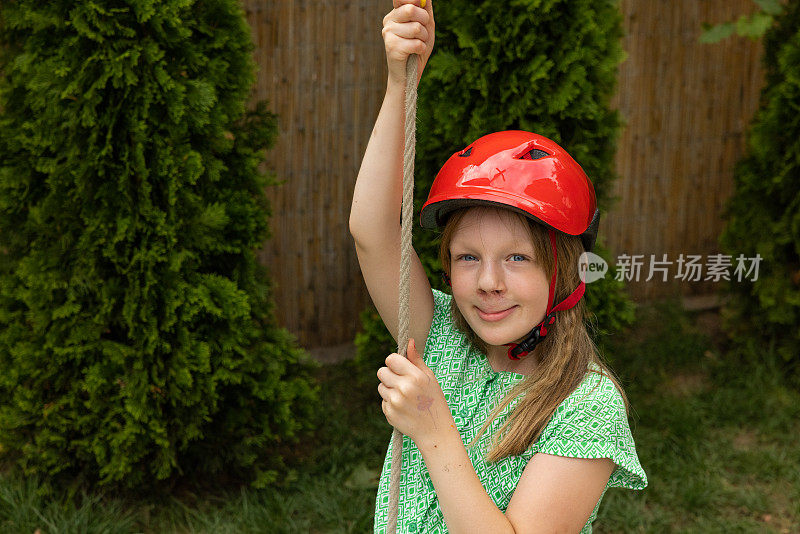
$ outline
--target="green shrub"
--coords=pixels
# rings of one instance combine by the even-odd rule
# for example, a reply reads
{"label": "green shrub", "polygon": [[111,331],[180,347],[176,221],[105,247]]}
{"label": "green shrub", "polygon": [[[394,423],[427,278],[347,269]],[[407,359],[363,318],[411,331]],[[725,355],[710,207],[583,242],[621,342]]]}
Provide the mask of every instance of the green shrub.
{"label": "green shrub", "polygon": [[[615,144],[620,128],[619,114],[608,105],[615,87],[617,69],[625,54],[621,48],[622,18],[616,1],[594,2],[587,0],[482,0],[452,0],[436,5],[436,45],[419,87],[415,206],[418,214],[437,171],[450,155],[477,138],[494,131],[520,129],[543,134],[560,144],[580,163],[595,185],[602,213],[609,210],[611,183],[615,178],[614,165]],[[603,333],[631,323],[634,308],[621,283],[613,281],[613,271],[602,281],[587,286],[587,302],[597,318],[597,329]],[[387,352],[396,348],[373,308],[362,313],[363,330],[355,339],[361,361],[380,361]],[[438,234],[415,227],[414,243],[434,287],[442,289],[438,259]]]}
{"label": "green shrub", "polygon": [[727,225],[721,237],[722,248],[735,259],[740,255],[746,258],[761,257],[757,280],[754,273],[739,280],[734,276],[728,286],[730,300],[724,311],[726,331],[744,354],[759,354],[771,346],[782,357],[786,375],[800,385],[800,216],[800,113],[800,2],[790,1],[783,12],[765,35],[765,52],[763,61],[766,76],[759,107],[750,128],[747,154],[736,167],[734,177],[735,191],[726,208]]}
{"label": "green shrub", "polygon": [[23,474],[149,489],[156,481],[226,474],[263,486],[281,476],[285,467],[278,451],[310,428],[317,400],[308,357],[276,322],[269,285],[254,253],[268,235],[265,187],[275,180],[257,169],[276,134],[276,122],[263,103],[249,113],[244,106],[254,79],[251,34],[236,0],[31,1],[4,2],[0,11],[0,246],[0,450]]}

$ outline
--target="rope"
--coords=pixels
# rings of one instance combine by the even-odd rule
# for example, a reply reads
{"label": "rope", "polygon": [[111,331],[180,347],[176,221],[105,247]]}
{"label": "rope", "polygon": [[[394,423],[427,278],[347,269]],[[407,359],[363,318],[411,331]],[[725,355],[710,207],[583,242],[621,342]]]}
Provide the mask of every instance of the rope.
{"label": "rope", "polygon": [[[401,253],[399,287],[398,340],[398,353],[406,357],[410,334],[410,274],[412,247],[414,164],[416,135],[415,129],[416,120],[418,55],[410,55],[407,61],[406,70],[405,105],[405,137],[403,171],[403,192],[401,222]],[[400,476],[401,472],[403,436],[395,427],[392,436],[392,447],[387,526],[387,534],[395,534],[397,524]]]}

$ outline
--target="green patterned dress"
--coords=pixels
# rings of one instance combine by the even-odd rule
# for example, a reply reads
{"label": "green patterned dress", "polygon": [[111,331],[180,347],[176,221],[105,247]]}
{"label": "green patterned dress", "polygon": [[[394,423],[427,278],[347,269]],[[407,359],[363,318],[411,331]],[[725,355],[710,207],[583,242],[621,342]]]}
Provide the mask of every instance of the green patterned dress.
{"label": "green patterned dress", "polygon": [[[487,449],[491,438],[513,410],[517,401],[513,401],[494,422],[475,447],[467,450],[473,466],[484,488],[500,510],[505,511],[520,477],[529,460],[537,452],[577,458],[609,458],[617,465],[581,534],[589,534],[604,492],[610,487],[644,489],[648,482],[637,456],[621,395],[607,377],[590,371],[582,383],[559,405],[538,440],[519,456],[507,457],[495,463],[485,462],[482,452]],[[452,323],[450,316],[450,295],[434,290],[434,316],[425,349],[425,361],[437,377],[465,446],[472,440],[493,409],[524,375],[511,372],[497,372],[492,369],[485,355],[474,349]],[[398,533],[418,533],[435,534],[448,532],[430,476],[421,453],[411,439],[405,436],[403,443],[403,456],[398,515]],[[387,449],[376,500],[374,533],[385,533],[386,526],[391,450],[391,444]]]}

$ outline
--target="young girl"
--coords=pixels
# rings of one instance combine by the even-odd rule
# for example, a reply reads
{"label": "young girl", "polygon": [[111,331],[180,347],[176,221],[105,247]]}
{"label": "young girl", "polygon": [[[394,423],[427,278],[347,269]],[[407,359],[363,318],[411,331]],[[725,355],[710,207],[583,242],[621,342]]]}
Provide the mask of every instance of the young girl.
{"label": "young girl", "polygon": [[[411,280],[411,338],[407,359],[392,353],[377,374],[383,411],[388,422],[404,434],[397,532],[512,533],[589,532],[606,489],[616,486],[642,490],[647,484],[627,422],[627,401],[617,381],[600,360],[586,331],[578,257],[594,245],[598,220],[594,190],[580,166],[556,142],[528,132],[510,131],[487,134],[453,155],[438,173],[421,213],[422,226],[443,229],[440,258],[453,295],[432,290],[418,257],[413,256]],[[386,94],[356,181],[349,226],[368,291],[390,333],[397,339],[405,62],[410,54],[418,54],[420,76],[435,43],[432,1],[423,8],[418,0],[393,0],[395,8],[385,17],[383,32],[389,71]],[[375,512],[375,532],[386,531],[391,451],[389,447],[380,481]]]}

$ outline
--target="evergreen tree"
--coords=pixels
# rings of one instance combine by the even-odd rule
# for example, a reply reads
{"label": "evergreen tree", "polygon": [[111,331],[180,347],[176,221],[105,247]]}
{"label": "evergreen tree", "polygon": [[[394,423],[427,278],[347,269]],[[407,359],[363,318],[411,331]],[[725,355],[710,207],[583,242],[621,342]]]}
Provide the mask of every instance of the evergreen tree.
{"label": "evergreen tree", "polygon": [[[415,208],[418,214],[439,168],[453,154],[477,138],[494,131],[517,129],[539,133],[556,141],[578,161],[593,182],[600,203],[601,217],[598,253],[609,258],[602,246],[603,214],[611,207],[610,191],[614,173],[615,144],[620,128],[618,113],[609,106],[616,84],[617,67],[625,56],[621,46],[622,20],[617,1],[561,0],[450,0],[436,4],[436,44],[419,86]],[[589,310],[595,314],[598,332],[614,331],[632,322],[635,310],[621,283],[614,280],[613,267],[604,279],[587,285],[586,297]],[[362,312],[364,331],[355,338],[361,359],[372,360],[394,349],[391,338],[373,308]],[[443,289],[438,258],[438,233],[416,228],[414,237],[415,247],[434,287]]]}
{"label": "evergreen tree", "polygon": [[254,80],[251,34],[237,0],[57,0],[49,1],[17,0],[0,6],[0,363],[0,451],[27,475],[42,475],[48,480],[77,475],[90,482],[140,487],[181,476],[242,475],[258,486],[274,481],[284,468],[278,450],[310,428],[318,394],[310,380],[311,363],[289,334],[276,324],[269,286],[254,253],[267,236],[268,207],[263,189],[274,180],[257,169],[276,133],[275,119],[263,104],[247,113],[245,103]]}
{"label": "evergreen tree", "polygon": [[[724,310],[726,329],[746,357],[762,355],[769,346],[781,356],[787,375],[800,385],[800,233],[800,96],[800,1],[791,0],[765,35],[764,67],[766,76],[758,110],[753,120],[749,134],[747,155],[737,165],[734,176],[735,191],[727,207],[727,225],[721,237],[722,247],[732,257],[734,268],[738,265],[737,259],[741,254],[745,271],[738,275],[734,272],[729,288],[730,301]],[[756,276],[752,259],[761,257]]]}

